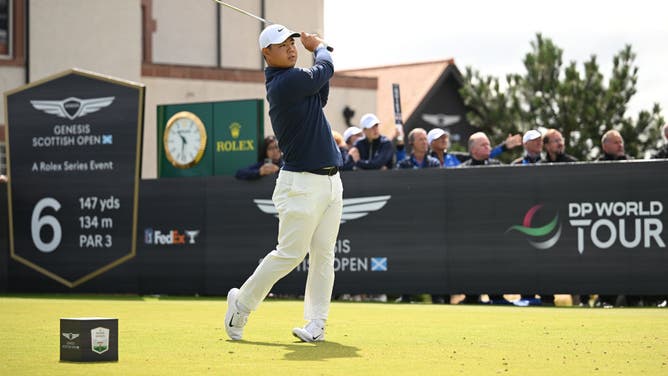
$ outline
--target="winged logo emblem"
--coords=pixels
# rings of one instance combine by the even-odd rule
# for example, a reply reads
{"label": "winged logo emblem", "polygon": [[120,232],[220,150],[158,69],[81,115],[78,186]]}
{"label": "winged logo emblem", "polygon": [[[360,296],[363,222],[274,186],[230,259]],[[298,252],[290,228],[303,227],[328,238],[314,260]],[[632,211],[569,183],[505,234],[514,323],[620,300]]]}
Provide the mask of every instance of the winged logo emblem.
{"label": "winged logo emblem", "polygon": [[[391,195],[384,195],[382,196],[375,196],[343,199],[343,211],[341,219],[341,223],[352,220],[361,218],[375,211],[382,209],[387,203],[391,197]],[[271,199],[254,199],[253,201],[262,212],[278,217],[278,212]]]}
{"label": "winged logo emblem", "polygon": [[80,335],[77,333],[62,333],[62,335],[66,338],[70,340],[73,340],[79,337]]}
{"label": "winged logo emblem", "polygon": [[115,98],[112,96],[110,97],[106,97],[86,99],[81,99],[74,97],[70,97],[63,100],[31,100],[30,102],[35,109],[45,112],[45,113],[72,120],[97,111],[112,104]]}
{"label": "winged logo emblem", "polygon": [[455,124],[459,122],[462,116],[456,115],[448,115],[440,113],[438,114],[422,114],[422,120],[428,123],[437,127],[447,127],[451,125]]}

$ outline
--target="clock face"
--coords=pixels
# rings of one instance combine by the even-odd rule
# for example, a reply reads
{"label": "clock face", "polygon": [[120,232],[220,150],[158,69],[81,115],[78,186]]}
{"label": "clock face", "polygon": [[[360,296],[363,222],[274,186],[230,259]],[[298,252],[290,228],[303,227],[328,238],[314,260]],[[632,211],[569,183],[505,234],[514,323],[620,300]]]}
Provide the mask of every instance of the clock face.
{"label": "clock face", "polygon": [[205,127],[199,118],[195,115],[189,112],[184,111],[178,113],[171,117],[167,123],[164,135],[164,145],[166,157],[173,166],[180,168],[189,168],[200,162],[205,150],[207,137]]}

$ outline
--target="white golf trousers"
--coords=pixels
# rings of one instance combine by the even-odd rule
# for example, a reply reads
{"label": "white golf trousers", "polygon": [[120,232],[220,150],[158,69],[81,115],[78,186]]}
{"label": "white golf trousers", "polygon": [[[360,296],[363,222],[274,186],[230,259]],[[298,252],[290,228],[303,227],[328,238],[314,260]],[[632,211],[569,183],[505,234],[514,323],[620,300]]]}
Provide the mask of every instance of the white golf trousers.
{"label": "white golf trousers", "polygon": [[254,311],[267,295],[275,283],[291,271],[309,254],[309,263],[304,302],[304,316],[306,320],[327,320],[334,280],[334,250],[342,213],[342,182],[338,173],[332,176],[320,175],[304,172],[294,172],[281,170],[273,193],[272,200],[278,211],[279,219],[278,242],[276,249],[268,253],[245,283],[241,286],[237,301],[243,306]]}

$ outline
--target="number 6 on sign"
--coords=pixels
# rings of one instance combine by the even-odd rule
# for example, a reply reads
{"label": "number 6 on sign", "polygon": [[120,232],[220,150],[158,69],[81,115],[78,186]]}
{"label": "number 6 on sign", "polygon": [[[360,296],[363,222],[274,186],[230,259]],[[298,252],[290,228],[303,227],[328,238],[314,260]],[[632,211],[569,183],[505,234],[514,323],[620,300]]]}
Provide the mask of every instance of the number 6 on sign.
{"label": "number 6 on sign", "polygon": [[[49,215],[39,216],[44,208],[52,208],[57,212],[61,206],[57,200],[48,197],[40,200],[35,206],[32,214],[31,223],[32,240],[38,250],[45,253],[49,253],[55,250],[60,244],[62,237],[62,231],[61,226],[56,217]],[[46,243],[42,241],[40,233],[43,226],[51,226],[53,233],[53,237],[50,242]]]}

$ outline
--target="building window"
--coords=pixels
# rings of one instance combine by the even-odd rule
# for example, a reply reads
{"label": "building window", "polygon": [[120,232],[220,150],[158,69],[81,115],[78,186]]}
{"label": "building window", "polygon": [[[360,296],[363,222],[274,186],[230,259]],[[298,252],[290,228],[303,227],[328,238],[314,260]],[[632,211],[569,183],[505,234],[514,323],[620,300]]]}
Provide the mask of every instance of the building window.
{"label": "building window", "polygon": [[25,62],[25,43],[24,39],[25,31],[25,12],[27,0],[0,0],[0,66],[22,66]]}
{"label": "building window", "polygon": [[13,36],[11,30],[13,25],[12,18],[12,1],[8,0],[0,0],[0,58],[9,59],[13,57],[12,50],[12,38]]}
{"label": "building window", "polygon": [[142,22],[142,63],[152,63],[152,42],[153,34],[156,30],[156,22],[152,15],[152,0],[141,0]]}

